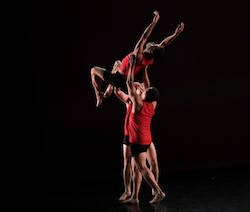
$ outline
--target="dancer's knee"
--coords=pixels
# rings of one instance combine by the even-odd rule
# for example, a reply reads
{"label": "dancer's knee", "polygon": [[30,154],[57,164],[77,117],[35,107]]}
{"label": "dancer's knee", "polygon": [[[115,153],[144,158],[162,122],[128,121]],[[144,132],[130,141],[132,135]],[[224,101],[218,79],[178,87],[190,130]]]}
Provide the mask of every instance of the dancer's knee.
{"label": "dancer's knee", "polygon": [[158,165],[156,161],[151,161],[150,166],[152,170],[157,170],[158,169]]}
{"label": "dancer's knee", "polygon": [[143,164],[137,164],[137,168],[140,172],[144,172],[147,168],[147,166]]}
{"label": "dancer's knee", "polygon": [[120,67],[121,63],[121,61],[120,60],[116,60],[114,65]]}
{"label": "dancer's knee", "polygon": [[132,165],[131,160],[129,159],[124,159],[124,167],[130,167],[131,169]]}
{"label": "dancer's knee", "polygon": [[96,66],[95,66],[91,68],[91,75],[95,75],[96,71]]}

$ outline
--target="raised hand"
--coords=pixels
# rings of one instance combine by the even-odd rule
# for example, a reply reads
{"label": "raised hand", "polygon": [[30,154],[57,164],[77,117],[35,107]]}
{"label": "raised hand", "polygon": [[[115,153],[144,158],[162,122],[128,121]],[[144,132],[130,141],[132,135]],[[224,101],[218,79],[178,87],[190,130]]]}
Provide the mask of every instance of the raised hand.
{"label": "raised hand", "polygon": [[156,9],[153,13],[154,15],[153,22],[157,23],[160,17],[159,13]]}
{"label": "raised hand", "polygon": [[181,33],[184,29],[184,24],[182,21],[177,27],[175,31],[175,34],[177,34]]}

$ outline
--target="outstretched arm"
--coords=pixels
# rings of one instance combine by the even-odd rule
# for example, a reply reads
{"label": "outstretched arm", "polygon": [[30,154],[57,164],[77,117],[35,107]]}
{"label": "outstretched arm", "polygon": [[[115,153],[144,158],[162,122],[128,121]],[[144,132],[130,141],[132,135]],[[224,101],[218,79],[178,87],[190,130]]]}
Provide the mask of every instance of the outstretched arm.
{"label": "outstretched arm", "polygon": [[174,33],[174,34],[171,35],[164,39],[159,45],[159,47],[165,47],[171,43],[171,42],[175,40],[175,39],[184,29],[184,24],[182,21],[181,24],[178,25]]}
{"label": "outstretched arm", "polygon": [[130,97],[134,98],[136,93],[136,90],[134,84],[134,71],[136,60],[136,56],[133,54],[131,54],[130,59],[130,66],[128,74],[126,83],[127,85],[128,93],[129,97]]}
{"label": "outstretched arm", "polygon": [[134,83],[134,70],[136,62],[136,56],[133,54],[131,54],[130,61],[130,66],[128,74],[126,83],[127,83],[128,94],[130,99],[131,100],[133,104],[132,108],[132,112],[135,113],[135,112],[140,110],[143,104],[142,100],[136,93],[136,89]]}
{"label": "outstretched arm", "polygon": [[145,44],[152,31],[157,23],[160,17],[158,11],[154,11],[154,15],[155,15],[152,22],[145,30],[142,35],[140,39],[137,43],[134,50],[134,54],[136,55],[139,53],[137,52],[142,52],[143,51],[143,47]]}
{"label": "outstretched arm", "polygon": [[144,85],[145,89],[146,89],[150,87],[150,83],[147,71],[148,70],[148,66],[146,66],[144,72],[143,71],[142,81]]}

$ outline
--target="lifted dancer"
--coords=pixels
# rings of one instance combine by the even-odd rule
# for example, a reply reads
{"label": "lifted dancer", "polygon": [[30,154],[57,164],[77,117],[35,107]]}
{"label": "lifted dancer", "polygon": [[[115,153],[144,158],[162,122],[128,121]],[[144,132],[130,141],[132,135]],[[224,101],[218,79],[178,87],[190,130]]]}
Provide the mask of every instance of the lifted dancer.
{"label": "lifted dancer", "polygon": [[[122,64],[121,68],[118,72],[114,73],[112,73],[105,71],[107,69],[101,68],[96,66],[91,69],[91,76],[92,82],[95,92],[97,101],[96,105],[97,107],[101,104],[103,96],[103,92],[101,91],[101,87],[102,81],[106,81],[106,82],[115,86],[120,87],[126,86],[126,79],[128,71],[128,68],[125,63],[129,64],[128,62],[129,60],[125,57],[123,61],[124,64]],[[152,22],[145,30],[143,34],[137,44],[133,52],[135,54],[139,53],[138,54],[138,63],[136,69],[136,74],[146,65],[152,64],[152,58],[148,59],[144,57],[143,48],[148,38],[159,19],[159,13],[156,11],[154,11],[154,17]],[[149,54],[150,54],[150,49],[144,51]],[[112,93],[108,91],[106,92],[109,96]]]}
{"label": "lifted dancer", "polygon": [[[148,38],[154,28],[160,17],[158,11],[155,11],[154,14],[155,15],[151,24],[147,27],[139,40],[134,48],[133,52],[128,54],[122,61],[120,69],[117,70],[110,73],[103,68],[96,66],[91,69],[91,74],[92,84],[94,88],[96,96],[97,101],[96,106],[99,107],[102,101],[103,96],[106,97],[110,96],[113,90],[113,86],[120,87],[126,87],[126,81],[127,75],[129,68],[129,59],[131,54],[135,54],[138,55],[138,59],[136,63],[135,70],[135,75],[139,73],[141,69],[143,69],[147,66],[153,64],[153,58],[157,56],[160,52],[164,52],[166,46],[173,42],[177,36],[184,30],[184,23],[179,24],[173,34],[169,36],[164,39],[158,44],[154,43],[155,42],[150,42],[146,44]],[[104,81],[109,84],[104,94],[101,89],[102,81]],[[145,43],[146,47],[144,49]]]}

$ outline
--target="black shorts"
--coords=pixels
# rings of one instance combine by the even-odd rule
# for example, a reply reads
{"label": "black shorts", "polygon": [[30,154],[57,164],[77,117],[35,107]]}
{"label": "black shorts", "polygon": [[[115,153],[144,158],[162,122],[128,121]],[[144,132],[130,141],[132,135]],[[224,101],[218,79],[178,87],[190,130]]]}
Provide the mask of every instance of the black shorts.
{"label": "black shorts", "polygon": [[147,148],[148,149],[150,145],[142,145],[134,143],[130,143],[131,151],[133,157],[138,155],[143,152],[147,152]]}
{"label": "black shorts", "polygon": [[109,84],[113,85],[113,86],[122,88],[126,87],[126,80],[122,74],[121,74],[117,71],[116,73],[112,73],[108,71],[105,70],[103,74],[104,81],[108,83]]}
{"label": "black shorts", "polygon": [[129,138],[129,136],[128,135],[124,135],[123,141],[122,144],[129,145],[130,145]]}

